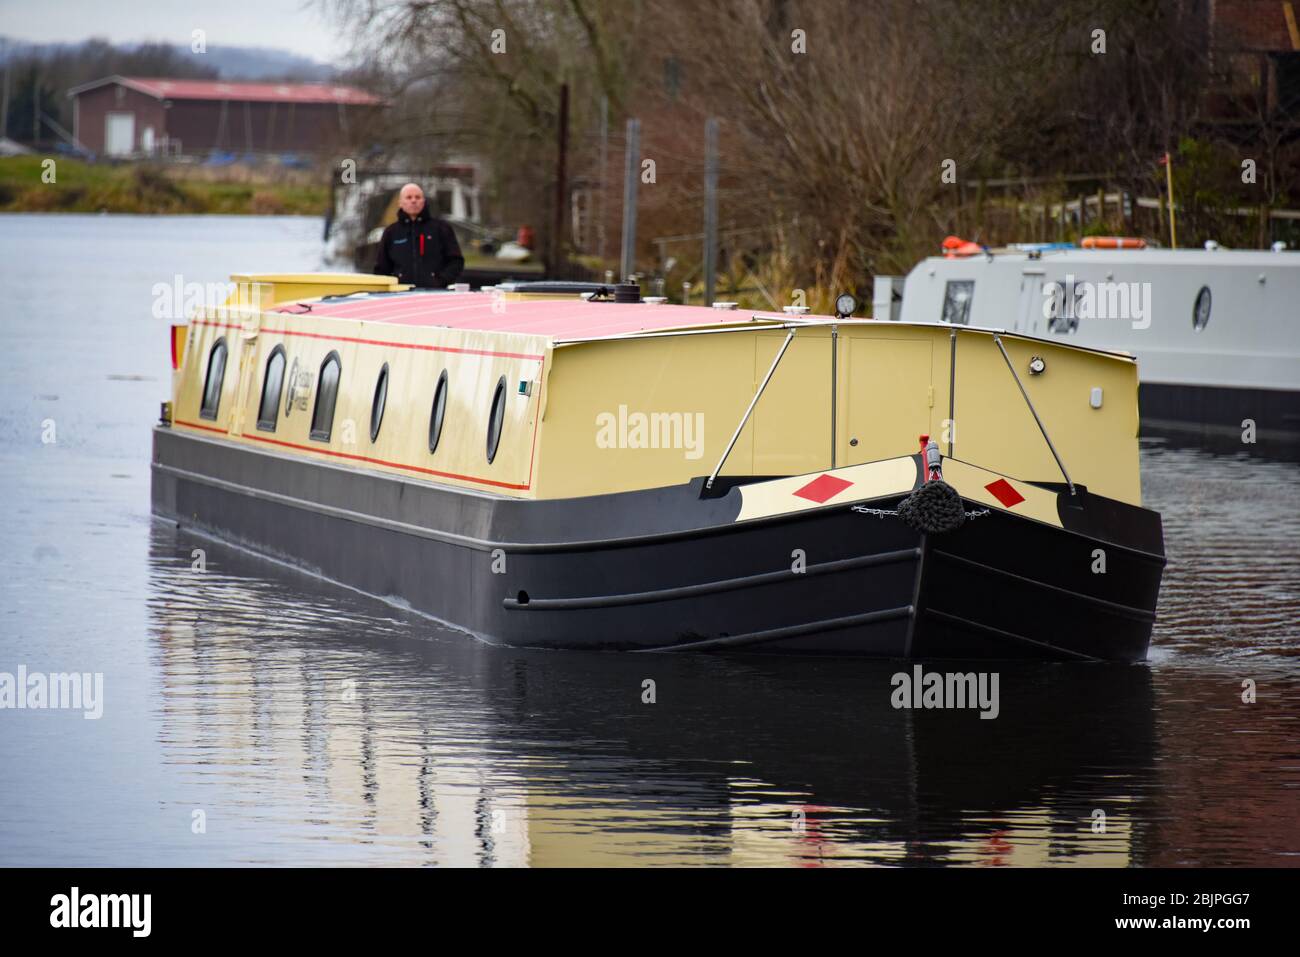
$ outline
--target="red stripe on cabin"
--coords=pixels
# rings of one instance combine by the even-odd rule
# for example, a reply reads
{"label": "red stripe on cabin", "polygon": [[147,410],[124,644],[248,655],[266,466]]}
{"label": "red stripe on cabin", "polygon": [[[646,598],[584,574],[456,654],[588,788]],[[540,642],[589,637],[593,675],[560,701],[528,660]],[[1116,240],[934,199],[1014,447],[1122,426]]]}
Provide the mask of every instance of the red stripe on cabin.
{"label": "red stripe on cabin", "polygon": [[[503,358],[514,358],[538,361],[542,361],[544,357],[540,354],[515,353],[484,350],[465,349],[418,343],[406,343],[341,336],[283,329],[261,328],[259,333],[314,339],[429,351]],[[208,320],[194,320],[190,325],[229,330],[240,330],[244,328],[239,324],[221,323]]]}
{"label": "red stripe on cabin", "polygon": [[[511,483],[441,471],[384,460],[279,440],[247,433],[238,437],[232,436],[225,430],[178,419],[174,424],[220,434],[232,438],[242,438],[303,451],[406,470],[414,472],[516,490],[528,490],[531,486],[531,461],[529,484]],[[537,431],[535,420],[534,431],[534,445]]]}

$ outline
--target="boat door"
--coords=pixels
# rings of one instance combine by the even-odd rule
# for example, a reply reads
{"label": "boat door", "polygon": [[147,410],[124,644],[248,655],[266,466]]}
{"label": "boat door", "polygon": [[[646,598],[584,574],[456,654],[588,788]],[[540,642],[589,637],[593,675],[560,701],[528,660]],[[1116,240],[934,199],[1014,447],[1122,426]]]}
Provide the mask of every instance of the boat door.
{"label": "boat door", "polygon": [[929,338],[879,338],[854,335],[849,340],[846,352],[848,361],[844,416],[847,435],[841,435],[839,464],[844,465],[875,461],[916,452],[918,435],[932,432],[932,345]]}
{"label": "boat door", "polygon": [[1022,272],[1019,301],[1015,331],[1033,335],[1042,335],[1038,325],[1044,321],[1042,310],[1043,296],[1042,292],[1045,272],[1042,268],[1025,268]]}
{"label": "boat door", "polygon": [[239,335],[239,364],[236,403],[229,421],[229,435],[242,436],[251,405],[254,416],[260,403],[260,395],[255,395],[255,388],[258,383],[258,340],[262,315],[261,284],[257,284],[250,290],[241,290],[235,295],[245,297],[245,301],[254,308],[243,315]]}

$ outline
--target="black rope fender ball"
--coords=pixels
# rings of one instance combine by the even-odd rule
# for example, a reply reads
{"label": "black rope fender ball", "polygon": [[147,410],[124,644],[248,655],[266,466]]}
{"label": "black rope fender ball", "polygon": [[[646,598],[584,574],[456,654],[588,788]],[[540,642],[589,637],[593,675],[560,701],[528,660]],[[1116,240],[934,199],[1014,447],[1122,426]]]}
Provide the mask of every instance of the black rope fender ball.
{"label": "black rope fender ball", "polygon": [[881,518],[896,517],[915,530],[928,534],[934,535],[952,531],[962,526],[966,519],[979,518],[990,514],[989,508],[966,512],[959,492],[941,479],[932,479],[915,490],[902,500],[896,509],[879,509],[861,505],[852,506],[852,511]]}
{"label": "black rope fender ball", "polygon": [[900,502],[897,511],[900,519],[911,528],[929,534],[940,534],[957,529],[965,522],[966,514],[960,494],[951,486],[939,478],[922,485]]}

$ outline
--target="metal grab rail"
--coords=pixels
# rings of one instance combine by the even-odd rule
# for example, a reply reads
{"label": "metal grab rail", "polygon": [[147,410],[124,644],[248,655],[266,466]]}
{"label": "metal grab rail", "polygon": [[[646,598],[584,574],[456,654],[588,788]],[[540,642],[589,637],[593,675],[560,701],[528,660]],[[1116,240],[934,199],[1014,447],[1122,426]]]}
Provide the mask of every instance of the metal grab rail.
{"label": "metal grab rail", "polygon": [[1064,478],[1072,496],[1076,495],[1076,489],[1068,474],[1063,462],[1049,436],[1012,363],[999,335],[995,334],[993,340],[999,349],[1008,367],[1056,462]]}
{"label": "metal grab rail", "polygon": [[795,335],[796,329],[791,329],[779,350],[773,362],[757,390],[720,459],[707,480],[705,486],[706,490],[711,490],[715,480],[738,439],[743,429],[791,342]]}

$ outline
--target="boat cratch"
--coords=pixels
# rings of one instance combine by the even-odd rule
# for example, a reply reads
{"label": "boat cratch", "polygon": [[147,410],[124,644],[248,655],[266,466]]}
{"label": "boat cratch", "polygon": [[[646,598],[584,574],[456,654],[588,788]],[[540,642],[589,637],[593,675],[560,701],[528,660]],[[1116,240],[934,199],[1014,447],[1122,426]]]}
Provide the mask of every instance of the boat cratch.
{"label": "boat cratch", "polygon": [[173,329],[173,393],[154,432],[153,507],[158,516],[411,607],[486,641],[518,646],[656,651],[743,650],[880,656],[1140,660],[1147,654],[1164,559],[1160,516],[1140,506],[1136,366],[1132,357],[987,328],[867,320],[739,311],[642,301],[634,285],[605,288],[530,283],[475,292],[410,290],[385,277],[340,274],[240,275],[231,301]]}

